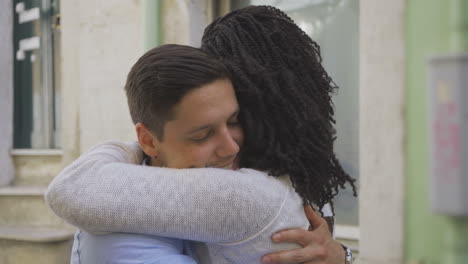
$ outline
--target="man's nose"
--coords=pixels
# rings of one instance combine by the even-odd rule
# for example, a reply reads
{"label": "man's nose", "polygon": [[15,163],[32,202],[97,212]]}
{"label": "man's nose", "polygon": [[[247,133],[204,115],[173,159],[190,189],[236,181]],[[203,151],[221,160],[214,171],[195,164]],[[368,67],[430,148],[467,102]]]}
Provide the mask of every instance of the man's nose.
{"label": "man's nose", "polygon": [[240,149],[239,145],[236,141],[231,133],[228,128],[224,128],[223,133],[222,132],[220,141],[217,152],[217,155],[222,158],[228,158],[228,157],[237,155]]}

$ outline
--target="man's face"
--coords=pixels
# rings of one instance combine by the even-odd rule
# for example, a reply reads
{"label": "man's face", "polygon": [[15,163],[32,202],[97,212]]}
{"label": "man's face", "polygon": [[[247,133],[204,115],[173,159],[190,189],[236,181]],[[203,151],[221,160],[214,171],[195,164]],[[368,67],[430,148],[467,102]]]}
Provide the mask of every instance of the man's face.
{"label": "man's face", "polygon": [[222,79],[195,89],[186,94],[178,104],[173,109],[175,118],[165,123],[163,141],[157,143],[158,158],[151,161],[153,165],[175,168],[189,168],[210,167],[231,168],[243,142],[243,132],[238,120],[239,108],[232,84],[229,80]]}

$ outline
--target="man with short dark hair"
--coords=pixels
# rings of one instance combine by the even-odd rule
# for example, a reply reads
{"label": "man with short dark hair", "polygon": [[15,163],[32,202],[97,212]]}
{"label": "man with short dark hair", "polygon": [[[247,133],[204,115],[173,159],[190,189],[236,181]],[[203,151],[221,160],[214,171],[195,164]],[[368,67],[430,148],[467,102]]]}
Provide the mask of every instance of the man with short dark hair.
{"label": "man with short dark hair", "polygon": [[221,63],[195,48],[177,45],[165,45],[149,51],[137,61],[129,73],[127,83],[125,87],[131,116],[136,128],[137,135],[141,146],[149,159],[150,164],[159,167],[182,168],[218,167],[225,167],[233,163],[242,142],[242,130],[237,119],[239,108],[232,85],[226,69]]}

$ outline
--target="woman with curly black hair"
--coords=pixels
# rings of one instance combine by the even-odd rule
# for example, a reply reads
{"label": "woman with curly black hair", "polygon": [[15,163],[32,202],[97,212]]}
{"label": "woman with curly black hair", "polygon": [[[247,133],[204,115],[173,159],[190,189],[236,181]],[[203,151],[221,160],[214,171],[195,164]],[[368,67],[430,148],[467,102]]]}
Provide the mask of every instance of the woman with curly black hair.
{"label": "woman with curly black hair", "polygon": [[239,118],[245,132],[245,144],[240,156],[240,166],[266,171],[273,175],[289,175],[295,189],[305,202],[321,208],[337,195],[339,188],[345,188],[345,184],[350,183],[356,196],[354,181],[343,169],[336,158],[333,148],[336,133],[333,127],[335,123],[333,106],[331,95],[337,87],[322,66],[322,60],[318,44],[312,40],[282,11],[270,6],[250,6],[232,12],[212,22],[205,30],[202,42],[202,50],[221,60],[235,77],[233,83],[241,109]]}
{"label": "woman with curly black hair", "polygon": [[[115,142],[109,142],[93,148],[64,170],[49,187],[46,197],[50,206],[58,215],[84,230],[95,232],[118,232],[137,233],[141,235],[115,233],[100,235],[83,232],[75,236],[75,255],[85,254],[87,249],[97,254],[121,251],[125,241],[125,257],[146,254],[163,243],[180,245],[171,249],[170,254],[187,254],[204,263],[348,263],[342,246],[331,238],[326,222],[306,207],[312,220],[312,232],[297,228],[280,232],[280,239],[273,235],[274,242],[292,242],[297,244],[272,243],[270,236],[284,228],[303,227],[307,222],[302,211],[302,204],[309,204],[321,211],[347,182],[354,188],[353,180],[343,171],[333,152],[333,143],[335,136],[331,94],[336,87],[323,69],[318,46],[308,37],[279,9],[260,6],[237,10],[213,22],[206,30],[203,39],[202,50],[211,55],[209,59],[196,49],[175,45],[159,47],[148,52],[133,67],[128,77],[126,89],[131,113],[136,126],[140,145],[146,155],[147,165],[187,168],[204,166],[171,166],[168,149],[153,147],[152,142],[164,143],[163,137],[143,119],[147,113],[158,121],[163,132],[169,122],[178,121],[181,113],[197,114],[198,110],[185,103],[194,96],[202,101],[219,91],[227,96],[214,96],[233,105],[228,119],[221,118],[200,140],[212,140],[215,135],[229,143],[240,168],[252,168],[235,171],[211,168],[177,169],[137,166],[125,163],[142,164],[143,153],[138,145]],[[185,75],[199,82],[198,73],[203,73],[203,81],[196,85],[188,85],[164,111],[177,113],[166,117],[146,110],[152,109],[154,100],[167,101],[158,95],[162,86],[179,89]],[[161,236],[203,242],[194,244],[195,254],[183,250],[178,241],[160,241]],[[193,144],[190,152],[178,152],[179,156],[192,154],[202,146]],[[219,59],[227,70],[227,75],[222,68],[211,57]],[[237,100],[233,99],[232,81],[240,110],[236,111]],[[284,251],[261,258],[265,254],[279,250]],[[141,131],[145,133],[150,140],[142,140]],[[209,111],[208,119],[219,114]],[[129,238],[139,242],[128,244]],[[222,108],[219,102],[209,102]],[[210,95],[199,91],[213,91]],[[237,127],[237,114],[241,127]],[[174,75],[180,70],[180,78]]]}

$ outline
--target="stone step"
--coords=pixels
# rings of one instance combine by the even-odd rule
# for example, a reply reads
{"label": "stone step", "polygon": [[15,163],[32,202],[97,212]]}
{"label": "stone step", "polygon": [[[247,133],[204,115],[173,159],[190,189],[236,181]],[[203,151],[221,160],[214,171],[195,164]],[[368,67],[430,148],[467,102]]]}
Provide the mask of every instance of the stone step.
{"label": "stone step", "polygon": [[16,149],[11,151],[15,166],[15,185],[40,185],[44,186],[49,184],[54,177],[63,169],[63,153],[61,150],[47,149],[43,150],[39,149]]}
{"label": "stone step", "polygon": [[55,215],[45,203],[44,198],[44,194],[47,188],[44,186],[9,186],[7,187],[0,187],[0,226],[7,227],[21,226],[30,227],[68,228],[70,227],[62,220]]}
{"label": "stone step", "polygon": [[69,263],[73,238],[74,230],[68,229],[39,228],[27,227],[0,227],[0,264],[23,264],[27,263],[44,264],[58,264]]}

